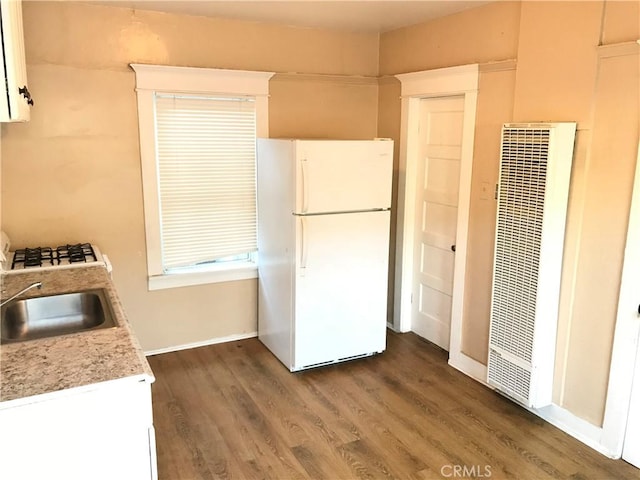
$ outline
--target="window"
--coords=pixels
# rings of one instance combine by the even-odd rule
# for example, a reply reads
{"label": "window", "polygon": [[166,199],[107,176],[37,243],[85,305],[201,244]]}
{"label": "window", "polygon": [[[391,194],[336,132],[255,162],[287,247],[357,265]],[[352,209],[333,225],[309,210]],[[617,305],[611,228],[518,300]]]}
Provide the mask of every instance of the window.
{"label": "window", "polygon": [[256,258],[255,141],[257,136],[268,137],[268,82],[273,73],[131,64],[136,76],[144,200],[149,290],[207,283],[253,278],[257,276]]}

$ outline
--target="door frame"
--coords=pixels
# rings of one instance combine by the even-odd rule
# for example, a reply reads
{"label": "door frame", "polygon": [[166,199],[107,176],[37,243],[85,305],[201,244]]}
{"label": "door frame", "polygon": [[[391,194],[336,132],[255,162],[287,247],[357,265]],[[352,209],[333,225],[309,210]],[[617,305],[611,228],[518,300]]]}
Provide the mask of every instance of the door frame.
{"label": "door frame", "polygon": [[393,328],[397,331],[406,332],[411,330],[411,316],[412,284],[414,259],[413,246],[415,234],[414,223],[416,206],[419,141],[418,125],[420,100],[427,98],[457,96],[464,96],[464,113],[458,208],[451,319],[450,363],[474,377],[485,380],[486,367],[461,353],[463,311],[472,166],[479,76],[479,64],[467,65],[395,75],[401,83],[401,129],[399,153],[396,251]]}
{"label": "door frame", "polygon": [[640,218],[640,142],[639,140],[635,176],[630,211],[621,282],[608,387],[602,432],[601,443],[613,456],[618,457],[622,455],[629,412],[634,372],[634,368],[628,368],[635,364],[635,369],[640,368],[640,362],[636,363],[636,359],[640,346],[640,320],[637,309],[640,302],[640,293],[637,286],[640,285]]}

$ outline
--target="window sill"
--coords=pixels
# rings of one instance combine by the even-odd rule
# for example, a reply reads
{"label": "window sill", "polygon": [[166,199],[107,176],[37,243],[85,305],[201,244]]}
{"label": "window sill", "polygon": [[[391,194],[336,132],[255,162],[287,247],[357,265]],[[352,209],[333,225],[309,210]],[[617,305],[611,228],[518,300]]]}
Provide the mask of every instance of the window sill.
{"label": "window sill", "polygon": [[214,269],[185,271],[148,277],[148,291],[207,284],[235,281],[241,280],[258,278],[258,269],[256,263],[243,263],[224,266]]}

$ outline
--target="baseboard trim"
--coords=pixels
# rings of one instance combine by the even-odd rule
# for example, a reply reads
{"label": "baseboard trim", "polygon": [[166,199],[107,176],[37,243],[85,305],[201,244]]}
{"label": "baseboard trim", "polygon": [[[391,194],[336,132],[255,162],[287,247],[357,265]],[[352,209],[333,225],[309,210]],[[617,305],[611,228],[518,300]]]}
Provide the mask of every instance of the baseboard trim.
{"label": "baseboard trim", "polygon": [[603,434],[603,429],[592,424],[585,420],[578,417],[569,411],[557,405],[553,404],[551,405],[537,409],[527,409],[551,424],[602,454],[610,458],[621,458],[616,453],[611,451],[600,442]]}
{"label": "baseboard trim", "polygon": [[494,388],[486,383],[487,376],[487,366],[461,352],[453,353],[452,351],[448,363],[450,366],[471,377],[477,381],[492,389]]}
{"label": "baseboard trim", "polygon": [[150,350],[144,352],[145,356],[150,356],[173,352],[217,344],[257,337],[258,331],[240,334],[235,334],[223,337],[219,337],[203,341],[171,346],[159,349]]}

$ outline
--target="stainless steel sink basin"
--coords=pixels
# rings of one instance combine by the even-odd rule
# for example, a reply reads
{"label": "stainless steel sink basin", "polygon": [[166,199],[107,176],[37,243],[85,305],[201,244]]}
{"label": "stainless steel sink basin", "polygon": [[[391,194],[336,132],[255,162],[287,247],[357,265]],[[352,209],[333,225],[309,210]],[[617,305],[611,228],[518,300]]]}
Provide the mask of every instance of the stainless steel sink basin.
{"label": "stainless steel sink basin", "polygon": [[9,343],[56,336],[105,328],[115,327],[116,325],[112,311],[104,290],[92,290],[81,292],[33,298],[13,301],[2,307],[0,313],[0,343]]}

